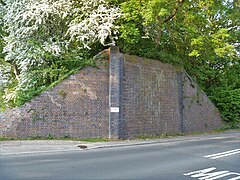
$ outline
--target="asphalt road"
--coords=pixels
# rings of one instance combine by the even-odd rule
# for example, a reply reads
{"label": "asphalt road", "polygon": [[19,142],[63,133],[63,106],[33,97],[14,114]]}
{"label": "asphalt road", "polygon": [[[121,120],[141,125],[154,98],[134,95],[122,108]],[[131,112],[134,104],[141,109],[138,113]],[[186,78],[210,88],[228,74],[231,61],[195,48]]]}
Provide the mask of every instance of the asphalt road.
{"label": "asphalt road", "polygon": [[235,180],[240,179],[240,131],[202,136],[192,138],[186,137],[171,139],[158,143],[137,145],[117,147],[101,148],[86,150],[59,152],[24,154],[6,154],[0,156],[0,180],[6,180],[10,179],[17,180],[37,179],[42,180],[48,179],[49,180],[94,179],[149,179],[172,180],[216,179],[224,180],[228,179]]}

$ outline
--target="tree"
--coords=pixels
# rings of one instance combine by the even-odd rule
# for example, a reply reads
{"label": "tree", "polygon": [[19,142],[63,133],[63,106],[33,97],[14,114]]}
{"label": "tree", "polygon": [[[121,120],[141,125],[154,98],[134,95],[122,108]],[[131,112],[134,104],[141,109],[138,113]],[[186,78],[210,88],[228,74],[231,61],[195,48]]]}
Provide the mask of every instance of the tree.
{"label": "tree", "polygon": [[[185,68],[214,101],[217,106],[222,110],[222,114],[228,114],[229,109],[225,110],[218,105],[224,102],[222,94],[227,94],[231,91],[234,96],[239,88],[240,80],[239,68],[240,52],[239,46],[240,32],[240,4],[239,0],[193,0],[189,1],[183,0],[127,0],[119,1],[123,15],[119,21],[120,29],[119,41],[117,42],[124,52],[137,55],[161,60],[161,61],[179,65]],[[239,103],[237,97],[235,102],[231,97],[232,106]],[[232,113],[239,117],[234,111]],[[236,121],[237,118],[231,120]],[[229,115],[223,117],[230,117]]]}
{"label": "tree", "polygon": [[[222,110],[222,114],[228,114],[226,109],[222,108],[224,94],[234,97],[239,90],[240,78],[239,70],[240,50],[239,42],[240,36],[240,0],[121,0],[5,0],[0,7],[0,35],[0,48],[5,47],[0,55],[0,84],[2,88],[0,95],[4,90],[4,100],[9,104],[21,104],[53,82],[60,78],[74,67],[81,67],[86,63],[85,59],[91,56],[91,52],[99,51],[105,45],[117,44],[123,52],[160,60],[181,66],[187,70],[214,101],[217,106]],[[228,101],[231,105],[238,104],[238,98],[229,98]],[[238,115],[232,116],[226,115],[227,118],[237,119]],[[236,114],[238,110],[231,113]]]}
{"label": "tree", "polygon": [[[103,45],[110,44],[114,44],[114,40],[116,36],[117,27],[113,25],[114,21],[120,16],[119,9],[108,4],[103,0],[91,0],[87,1],[83,0],[4,0],[4,4],[1,5],[0,13],[2,16],[4,33],[0,33],[3,37],[5,45],[3,50],[5,57],[0,67],[1,77],[0,83],[7,79],[7,84],[4,84],[5,90],[4,102],[15,104],[21,104],[50,84],[58,79],[63,75],[70,71],[73,66],[77,64],[77,68],[82,65],[91,46],[99,42]],[[70,56],[74,59],[67,59],[68,54],[75,54]]]}
{"label": "tree", "polygon": [[[122,2],[121,6],[123,14],[121,22],[120,42],[119,43],[131,45],[141,44],[143,38],[152,43],[162,51],[176,52],[192,60],[205,59],[207,54],[207,59],[215,59],[219,57],[231,57],[236,56],[236,47],[234,47],[233,33],[237,33],[239,26],[236,25],[239,24],[239,16],[237,12],[240,8],[235,5],[237,2],[231,2],[219,0],[208,0],[198,1],[194,0],[190,1],[178,0],[143,0],[141,1],[133,0]],[[233,18],[233,13],[236,16]]]}

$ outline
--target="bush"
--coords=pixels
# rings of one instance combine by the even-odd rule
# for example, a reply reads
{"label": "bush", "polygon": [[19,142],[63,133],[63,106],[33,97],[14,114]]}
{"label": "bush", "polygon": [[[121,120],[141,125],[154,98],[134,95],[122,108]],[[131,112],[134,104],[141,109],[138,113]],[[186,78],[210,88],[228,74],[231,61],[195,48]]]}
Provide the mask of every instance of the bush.
{"label": "bush", "polygon": [[231,123],[236,123],[240,122],[240,89],[232,90],[222,90],[216,89],[215,94],[211,96],[210,97],[214,103],[220,111],[224,120]]}

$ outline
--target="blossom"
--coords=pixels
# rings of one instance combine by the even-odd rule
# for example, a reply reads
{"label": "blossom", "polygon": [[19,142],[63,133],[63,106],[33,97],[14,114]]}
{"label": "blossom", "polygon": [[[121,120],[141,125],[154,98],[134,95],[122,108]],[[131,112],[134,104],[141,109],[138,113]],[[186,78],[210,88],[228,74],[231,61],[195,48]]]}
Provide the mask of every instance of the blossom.
{"label": "blossom", "polygon": [[[34,76],[33,71],[42,67],[51,61],[49,58],[58,59],[67,51],[72,48],[71,44],[78,43],[78,49],[91,49],[91,45],[99,41],[103,46],[104,45],[114,44],[114,39],[116,39],[118,27],[114,25],[115,20],[121,16],[119,9],[110,5],[104,0],[19,0],[5,0],[4,5],[0,5],[1,23],[3,23],[3,27],[6,34],[3,38],[5,42],[4,52],[6,55],[4,61],[10,64],[10,70],[12,65],[16,66],[15,69],[16,74],[12,77],[4,76],[6,70],[0,65],[0,83],[4,83],[14,77],[18,81],[14,90],[19,91],[37,84],[35,80],[33,82]],[[11,95],[7,96],[7,102],[12,97],[16,98],[17,93],[11,91]]]}

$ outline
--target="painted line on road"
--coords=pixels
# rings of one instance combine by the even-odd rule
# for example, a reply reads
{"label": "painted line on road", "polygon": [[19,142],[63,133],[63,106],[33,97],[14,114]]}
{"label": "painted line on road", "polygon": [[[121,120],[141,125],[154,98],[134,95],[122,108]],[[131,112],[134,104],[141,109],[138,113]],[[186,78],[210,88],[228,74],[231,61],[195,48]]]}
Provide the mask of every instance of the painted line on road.
{"label": "painted line on road", "polygon": [[234,150],[223,152],[215,154],[208,155],[204,156],[205,158],[216,159],[232,155],[239,154],[240,153],[240,149],[234,149]]}
{"label": "painted line on road", "polygon": [[231,172],[226,170],[224,171],[215,171],[216,169],[216,167],[212,167],[210,168],[204,169],[191,172],[182,174],[185,176],[189,176],[193,178],[196,178],[200,180],[213,180],[225,178],[231,178],[227,180],[239,180],[240,178],[240,174],[235,172]]}

